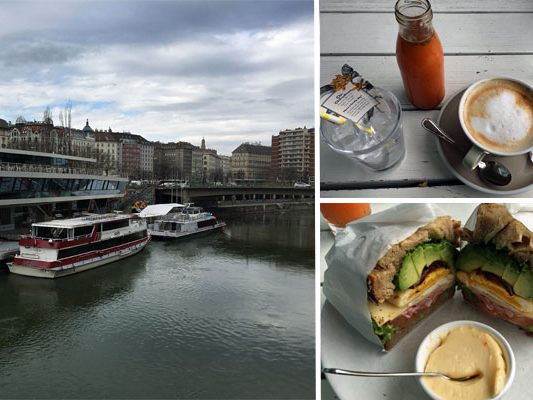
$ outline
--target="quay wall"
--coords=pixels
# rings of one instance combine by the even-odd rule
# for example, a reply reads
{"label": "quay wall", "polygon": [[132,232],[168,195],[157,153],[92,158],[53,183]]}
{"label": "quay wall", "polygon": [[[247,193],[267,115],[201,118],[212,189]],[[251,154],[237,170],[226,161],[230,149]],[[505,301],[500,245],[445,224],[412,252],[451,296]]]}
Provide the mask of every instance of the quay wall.
{"label": "quay wall", "polygon": [[208,209],[221,215],[243,214],[260,213],[269,213],[291,211],[307,211],[314,210],[314,201],[300,201],[296,202],[274,202],[249,204],[225,204],[212,207]]}

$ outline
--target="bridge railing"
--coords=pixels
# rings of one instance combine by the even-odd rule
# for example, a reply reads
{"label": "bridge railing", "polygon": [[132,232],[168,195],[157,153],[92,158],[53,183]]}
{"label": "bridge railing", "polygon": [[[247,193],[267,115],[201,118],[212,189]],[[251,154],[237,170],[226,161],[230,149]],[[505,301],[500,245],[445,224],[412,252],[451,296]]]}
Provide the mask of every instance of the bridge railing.
{"label": "bridge railing", "polygon": [[181,190],[192,189],[233,189],[244,188],[251,189],[249,188],[260,189],[276,188],[295,189],[304,189],[308,190],[311,189],[315,189],[313,185],[304,187],[300,186],[294,186],[294,184],[290,184],[281,182],[268,182],[270,183],[244,184],[220,184],[198,183],[192,183],[184,185],[178,184],[172,186],[168,185],[158,185],[156,189],[166,189],[171,190],[177,189]]}

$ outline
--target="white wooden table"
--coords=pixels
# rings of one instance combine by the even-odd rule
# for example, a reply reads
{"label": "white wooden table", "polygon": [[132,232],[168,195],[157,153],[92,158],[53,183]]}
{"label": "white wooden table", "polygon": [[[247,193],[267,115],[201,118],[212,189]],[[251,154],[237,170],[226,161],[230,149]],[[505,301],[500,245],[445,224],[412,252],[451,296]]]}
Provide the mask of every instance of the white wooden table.
{"label": "white wooden table", "polygon": [[[364,77],[375,85],[392,91],[402,103],[403,115],[403,128],[406,145],[406,156],[400,165],[386,172],[374,173],[362,169],[356,162],[334,152],[322,140],[320,144],[320,167],[321,197],[494,197],[465,186],[447,169],[439,157],[433,137],[428,136],[419,125],[424,117],[437,118],[439,110],[420,111],[415,109],[407,100],[395,56],[395,48],[398,26],[394,14],[394,0],[320,0],[321,86],[330,82],[332,77],[339,73],[342,65],[347,62]],[[476,80],[498,76],[513,77],[533,85],[533,1],[529,0],[447,0],[436,0],[432,2],[434,26],[440,37],[445,53],[446,95],[444,101]],[[532,190],[512,197],[533,197]]]}

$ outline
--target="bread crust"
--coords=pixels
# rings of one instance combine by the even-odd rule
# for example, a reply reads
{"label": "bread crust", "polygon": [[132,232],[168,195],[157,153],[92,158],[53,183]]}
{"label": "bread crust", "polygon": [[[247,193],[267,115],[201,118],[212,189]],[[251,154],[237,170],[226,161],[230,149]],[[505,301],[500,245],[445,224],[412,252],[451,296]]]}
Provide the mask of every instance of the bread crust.
{"label": "bread crust", "polygon": [[460,235],[460,222],[452,219],[450,216],[442,216],[427,224],[419,228],[416,232],[400,242],[392,246],[378,261],[373,270],[369,273],[367,283],[370,298],[376,302],[381,304],[394,295],[395,287],[393,280],[400,268],[403,259],[407,252],[422,243],[432,240],[447,240],[458,246]]}
{"label": "bread crust", "polygon": [[473,232],[466,229],[463,238],[471,243],[493,243],[497,249],[506,249],[518,262],[527,264],[531,267],[533,264],[533,232],[522,223],[513,217],[505,206],[498,204],[482,204],[478,207],[476,225]]}

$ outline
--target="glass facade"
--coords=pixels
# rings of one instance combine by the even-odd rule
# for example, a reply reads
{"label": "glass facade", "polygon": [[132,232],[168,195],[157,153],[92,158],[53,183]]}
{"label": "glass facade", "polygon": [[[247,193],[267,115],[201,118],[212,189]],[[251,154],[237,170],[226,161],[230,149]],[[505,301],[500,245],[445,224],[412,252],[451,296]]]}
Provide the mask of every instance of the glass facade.
{"label": "glass facade", "polygon": [[102,179],[78,179],[56,178],[32,178],[10,177],[0,177],[0,200],[8,199],[31,198],[64,197],[119,194],[124,193],[128,182]]}
{"label": "glass facade", "polygon": [[27,164],[43,165],[68,167],[72,160],[67,159],[60,157],[54,157],[51,153],[49,156],[45,156],[22,154],[18,154],[6,153],[0,152],[0,162],[10,163]]}

